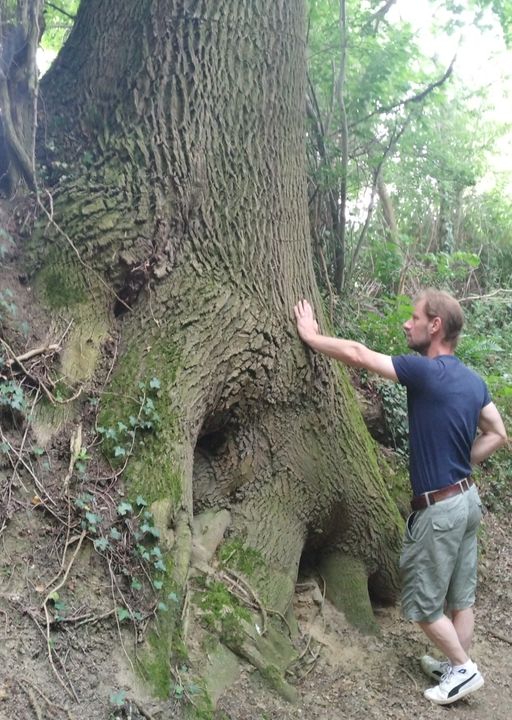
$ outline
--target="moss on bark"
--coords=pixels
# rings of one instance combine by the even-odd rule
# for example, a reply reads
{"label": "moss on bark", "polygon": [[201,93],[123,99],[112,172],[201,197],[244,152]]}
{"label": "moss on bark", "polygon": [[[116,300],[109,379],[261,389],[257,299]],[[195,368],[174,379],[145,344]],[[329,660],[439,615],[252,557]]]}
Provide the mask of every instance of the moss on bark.
{"label": "moss on bark", "polygon": [[379,634],[379,628],[373,615],[368,592],[368,574],[364,563],[358,558],[339,552],[331,552],[320,562],[319,571],[325,581],[327,590],[327,597],[338,609],[342,610],[349,622],[363,632],[370,634]]}

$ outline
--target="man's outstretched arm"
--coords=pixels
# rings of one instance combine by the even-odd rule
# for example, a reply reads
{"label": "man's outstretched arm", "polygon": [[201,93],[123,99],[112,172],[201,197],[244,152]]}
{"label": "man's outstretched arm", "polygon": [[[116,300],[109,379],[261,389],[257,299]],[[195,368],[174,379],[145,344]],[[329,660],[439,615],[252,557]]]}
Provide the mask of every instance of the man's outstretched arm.
{"label": "man's outstretched arm", "polygon": [[307,300],[301,300],[294,309],[298,332],[301,339],[313,349],[336,359],[349,366],[366,369],[397,382],[397,377],[391,357],[371,350],[361,343],[349,340],[320,335],[315,321],[312,307]]}
{"label": "man's outstretched arm", "polygon": [[481,463],[495,451],[507,443],[507,433],[501,415],[492,401],[481,410],[478,425],[480,432],[473,444],[471,452],[471,463],[476,464]]}

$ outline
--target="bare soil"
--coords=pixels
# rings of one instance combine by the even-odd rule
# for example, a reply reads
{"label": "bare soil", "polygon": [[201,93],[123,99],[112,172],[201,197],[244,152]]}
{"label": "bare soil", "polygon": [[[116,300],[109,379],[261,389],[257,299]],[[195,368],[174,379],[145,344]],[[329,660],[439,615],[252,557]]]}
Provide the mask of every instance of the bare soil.
{"label": "bare soil", "polygon": [[[131,670],[132,649],[140,641],[129,627],[119,626],[114,615],[119,599],[112,587],[116,579],[87,539],[74,560],[70,561],[80,540],[76,532],[66,539],[66,528],[52,516],[52,500],[40,504],[41,487],[34,485],[34,477],[19,463],[0,452],[0,720],[102,720],[124,718],[134,720],[180,718],[185,716],[184,699],[175,696],[165,701],[155,700]],[[421,655],[432,651],[418,629],[402,620],[397,608],[374,608],[381,631],[379,637],[365,637],[348,625],[343,615],[322,599],[318,586],[308,578],[298,587],[294,602],[303,656],[290,679],[299,693],[298,704],[289,704],[273,692],[255,669],[244,664],[239,678],[222,696],[214,716],[219,720],[287,720],[303,718],[310,720],[367,720],[387,718],[398,720],[445,718],[452,720],[511,720],[512,618],[512,528],[508,520],[512,506],[511,497],[500,500],[506,512],[499,516],[489,513],[484,520],[481,536],[480,578],[473,657],[485,676],[485,688],[447,708],[434,706],[423,698],[423,690],[430,685],[418,666]],[[28,278],[17,270],[18,249],[8,242],[0,266],[0,288],[11,288],[18,313],[6,323],[13,350],[22,352],[47,341],[48,319],[38,316]],[[49,498],[62,498],[61,485],[69,463],[69,433],[44,456],[30,454],[30,466]],[[26,441],[25,452],[36,442],[24,433],[24,423],[5,423],[6,415],[0,415],[4,435],[18,448]],[[49,589],[58,586],[64,620],[55,621],[55,604],[49,619],[42,603]],[[0,205],[0,225],[12,233],[10,218]],[[114,494],[118,489],[100,486],[97,493]],[[185,685],[188,670],[184,667],[180,669]]]}

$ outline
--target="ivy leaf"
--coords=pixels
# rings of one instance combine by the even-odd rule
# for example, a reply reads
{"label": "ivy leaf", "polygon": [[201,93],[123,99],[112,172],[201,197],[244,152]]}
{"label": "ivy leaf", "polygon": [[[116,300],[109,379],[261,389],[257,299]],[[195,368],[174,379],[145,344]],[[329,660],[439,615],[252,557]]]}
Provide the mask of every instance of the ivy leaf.
{"label": "ivy leaf", "polygon": [[104,551],[109,547],[109,543],[107,538],[102,537],[95,540],[94,541],[94,546],[96,550],[100,551]]}
{"label": "ivy leaf", "polygon": [[117,607],[117,613],[118,619],[121,623],[122,622],[130,618],[131,617],[130,612],[127,608],[123,607]]}
{"label": "ivy leaf", "polygon": [[150,380],[149,387],[152,389],[156,389],[156,390],[160,389],[161,385],[160,381],[158,378],[154,377]]}
{"label": "ivy leaf", "polygon": [[122,533],[117,530],[117,528],[113,527],[110,532],[110,537],[114,540],[120,540],[122,537]]}
{"label": "ivy leaf", "polygon": [[126,691],[121,690],[116,693],[112,693],[109,698],[111,704],[117,708],[121,708],[125,704],[126,696]]}
{"label": "ivy leaf", "polygon": [[89,511],[87,511],[85,515],[86,520],[87,522],[91,527],[91,529],[96,529],[96,525],[101,521],[101,517],[98,515]]}
{"label": "ivy leaf", "polygon": [[131,503],[124,501],[117,506],[117,513],[122,516],[124,516],[129,513],[133,513],[133,508],[131,504]]}

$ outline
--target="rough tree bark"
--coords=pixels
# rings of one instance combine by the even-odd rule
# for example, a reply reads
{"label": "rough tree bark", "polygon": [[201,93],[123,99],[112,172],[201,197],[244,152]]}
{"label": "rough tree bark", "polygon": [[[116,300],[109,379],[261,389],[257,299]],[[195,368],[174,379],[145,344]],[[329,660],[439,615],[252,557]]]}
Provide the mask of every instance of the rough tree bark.
{"label": "rough tree bark", "polygon": [[[391,600],[396,596],[400,520],[379,473],[375,448],[366,431],[345,371],[306,350],[295,334],[291,308],[300,296],[311,297],[320,310],[309,243],[304,162],[305,27],[302,0],[226,0],[214,3],[203,0],[83,0],[71,35],[43,84],[45,131],[58,149],[44,158],[53,183],[51,211],[55,222],[42,224],[34,244],[44,256],[37,283],[42,300],[63,317],[74,319],[61,369],[71,382],[85,382],[94,375],[105,340],[115,330],[121,334],[121,351],[102,415],[122,417],[124,398],[139,380],[157,375],[162,384],[162,430],[130,463],[126,472],[130,492],[142,491],[150,500],[162,526],[175,530],[169,548],[177,583],[183,584],[190,565],[192,516],[206,507],[229,507],[232,534],[261,553],[267,564],[254,580],[265,604],[284,613],[289,606],[302,554],[313,553],[331,580],[332,597],[360,609],[359,623],[365,625],[368,615],[367,583],[377,598]],[[342,593],[346,568],[352,591]]]}
{"label": "rough tree bark", "polygon": [[13,2],[5,0],[0,4],[0,191],[8,195],[14,192],[21,178],[31,190],[35,188],[35,162],[34,158],[35,144],[35,115],[37,103],[37,81],[36,48],[42,32],[43,18],[42,14],[43,0],[17,0]]}

